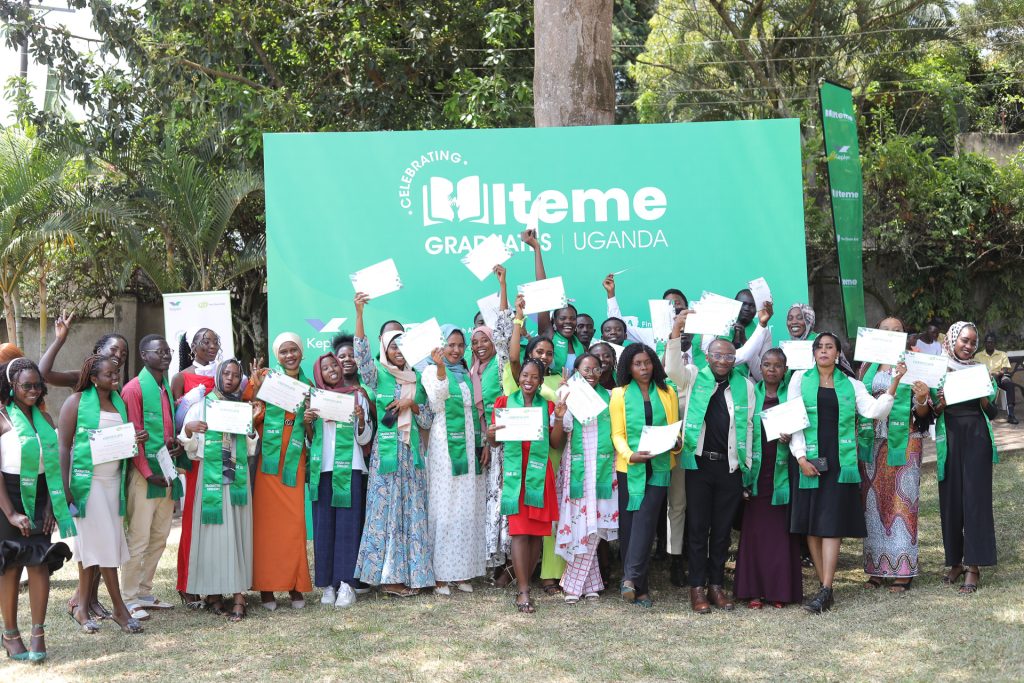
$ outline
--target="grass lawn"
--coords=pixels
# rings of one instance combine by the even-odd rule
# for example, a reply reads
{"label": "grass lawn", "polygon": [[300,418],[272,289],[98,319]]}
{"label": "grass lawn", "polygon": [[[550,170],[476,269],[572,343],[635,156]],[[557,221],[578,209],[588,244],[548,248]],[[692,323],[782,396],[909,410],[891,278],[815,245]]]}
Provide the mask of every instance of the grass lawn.
{"label": "grass lawn", "polygon": [[[941,584],[942,556],[934,465],[925,466],[920,527],[922,574],[906,596],[863,589],[859,541],[844,544],[836,586],[837,607],[832,613],[816,618],[795,607],[696,616],[690,612],[687,594],[667,584],[667,566],[654,567],[653,610],[630,607],[610,596],[597,603],[568,606],[535,590],[536,615],[518,615],[511,606],[512,592],[493,589],[478,581],[475,594],[401,599],[364,596],[348,611],[319,606],[319,593],[309,596],[307,609],[265,612],[251,595],[250,617],[240,624],[182,607],[154,614],[142,636],[123,635],[107,622],[96,636],[78,633],[64,610],[76,576],[70,565],[55,575],[48,619],[49,660],[42,667],[0,662],[0,681],[65,680],[378,680],[413,679],[502,681],[663,679],[747,681],[752,680],[1023,680],[1024,676],[1024,561],[1021,555],[1024,521],[1024,457],[1010,457],[995,469],[996,520],[1000,565],[993,571],[984,570],[979,593],[964,597]],[[161,563],[156,593],[167,600],[173,595],[175,547],[169,546]],[[21,624],[28,633],[27,595],[21,595]],[[815,588],[812,570],[805,570],[805,590]]]}

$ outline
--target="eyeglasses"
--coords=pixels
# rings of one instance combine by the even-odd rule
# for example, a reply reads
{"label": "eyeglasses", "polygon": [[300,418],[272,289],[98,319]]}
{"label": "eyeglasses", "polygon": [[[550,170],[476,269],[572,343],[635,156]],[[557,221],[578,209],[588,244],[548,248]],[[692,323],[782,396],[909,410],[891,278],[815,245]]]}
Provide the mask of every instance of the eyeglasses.
{"label": "eyeglasses", "polygon": [[732,362],[736,361],[736,354],[724,354],[715,352],[713,353],[708,353],[707,357],[713,360],[719,361]]}
{"label": "eyeglasses", "polygon": [[34,390],[38,391],[42,391],[45,387],[44,383],[40,382],[34,383],[21,383],[18,385],[20,389],[26,392],[32,391]]}
{"label": "eyeglasses", "polygon": [[594,368],[586,368],[580,367],[577,371],[580,375],[585,376],[589,376],[600,375],[603,369],[599,366]]}

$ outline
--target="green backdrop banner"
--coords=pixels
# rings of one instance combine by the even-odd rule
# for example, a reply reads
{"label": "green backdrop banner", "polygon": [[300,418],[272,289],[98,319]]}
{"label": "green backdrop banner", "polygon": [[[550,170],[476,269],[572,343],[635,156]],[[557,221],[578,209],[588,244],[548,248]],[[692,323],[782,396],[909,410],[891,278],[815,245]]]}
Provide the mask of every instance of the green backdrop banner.
{"label": "green backdrop banner", "polygon": [[863,189],[856,123],[851,91],[847,88],[825,81],[819,89],[824,142],[827,159],[828,176],[833,220],[836,238],[840,280],[848,338],[855,339],[857,328],[866,326],[863,281]]}
{"label": "green backdrop banner", "polygon": [[353,331],[353,291],[348,274],[390,257],[395,260],[404,289],[371,301],[366,308],[368,334],[373,342],[379,325],[389,318],[414,323],[429,318],[470,326],[478,299],[498,291],[493,275],[481,283],[459,259],[487,235],[498,234],[514,254],[507,263],[510,298],[515,296],[516,284],[534,280],[533,254],[517,237],[526,226],[539,229],[548,276],[563,275],[568,296],[600,326],[607,308],[602,278],[617,270],[617,295],[624,313],[650,325],[647,300],[674,286],[696,300],[705,289],[731,297],[758,275],[767,278],[779,310],[772,326],[784,336],[786,306],[807,299],[799,124],[796,119],[597,127],[400,132],[269,134],[265,136],[269,333],[292,330],[304,338],[306,362],[325,349],[338,329]]}

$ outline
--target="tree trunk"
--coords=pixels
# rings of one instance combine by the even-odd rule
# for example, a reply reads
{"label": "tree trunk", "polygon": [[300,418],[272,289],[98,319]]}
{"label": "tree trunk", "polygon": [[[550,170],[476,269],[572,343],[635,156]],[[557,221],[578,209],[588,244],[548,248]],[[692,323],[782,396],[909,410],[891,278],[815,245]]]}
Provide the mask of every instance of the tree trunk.
{"label": "tree trunk", "polygon": [[19,289],[16,284],[13,293],[13,300],[15,319],[15,343],[20,349],[24,350],[24,345],[22,319],[23,308]]}
{"label": "tree trunk", "polygon": [[8,342],[15,343],[17,335],[17,328],[15,314],[15,307],[13,298],[11,292],[4,290],[2,294],[5,312]]}
{"label": "tree trunk", "polygon": [[39,312],[39,356],[41,358],[47,347],[47,330],[48,320],[47,315],[48,311],[47,306],[47,290],[48,258],[44,247],[40,255],[40,262],[38,276]]}
{"label": "tree trunk", "polygon": [[615,95],[612,62],[612,34],[613,0],[536,0],[534,23],[535,48],[534,85],[534,103],[535,123],[536,127],[613,124],[615,112]]}

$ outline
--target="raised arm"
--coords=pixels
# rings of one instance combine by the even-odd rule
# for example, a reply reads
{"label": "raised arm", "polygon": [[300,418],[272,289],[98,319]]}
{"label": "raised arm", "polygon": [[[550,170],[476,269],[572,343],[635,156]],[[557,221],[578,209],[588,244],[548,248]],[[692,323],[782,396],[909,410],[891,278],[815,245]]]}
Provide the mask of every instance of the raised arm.
{"label": "raised arm", "polygon": [[521,368],[521,356],[520,345],[521,335],[525,321],[523,310],[525,303],[524,298],[521,294],[516,296],[512,333],[508,350],[509,354],[508,359],[509,367],[512,375],[517,381]]}
{"label": "raised arm", "polygon": [[496,265],[493,270],[498,280],[499,285],[500,305],[500,311],[507,311],[509,306],[506,277],[507,273],[505,267],[501,265]]}
{"label": "raised arm", "polygon": [[364,293],[357,293],[354,300],[356,315],[355,335],[353,344],[359,375],[364,384],[372,390],[376,391],[378,381],[376,367],[370,352],[365,332],[363,308],[369,299]]}
{"label": "raised arm", "polygon": [[78,372],[64,372],[52,370],[56,358],[68,337],[73,316],[62,312],[55,322],[55,341],[46,349],[39,362],[39,369],[44,381],[52,386],[69,387],[74,387],[78,379]]}
{"label": "raised arm", "polygon": [[[547,278],[545,268],[543,262],[542,251],[535,230],[527,230],[520,234],[520,239],[531,247],[534,253],[535,273],[535,279],[542,280]],[[550,337],[553,333],[551,322],[550,312],[546,311],[538,314],[538,333]]]}
{"label": "raised arm", "polygon": [[[616,286],[614,274],[608,274],[602,283],[607,295],[606,313],[607,318],[617,318],[624,320],[621,310],[616,297]],[[626,338],[632,342],[636,342],[643,343],[643,339],[635,333],[633,327],[626,325]],[[596,331],[597,336],[600,337],[600,322],[594,321],[598,328]]]}

